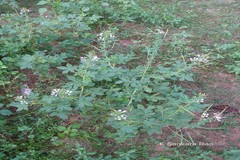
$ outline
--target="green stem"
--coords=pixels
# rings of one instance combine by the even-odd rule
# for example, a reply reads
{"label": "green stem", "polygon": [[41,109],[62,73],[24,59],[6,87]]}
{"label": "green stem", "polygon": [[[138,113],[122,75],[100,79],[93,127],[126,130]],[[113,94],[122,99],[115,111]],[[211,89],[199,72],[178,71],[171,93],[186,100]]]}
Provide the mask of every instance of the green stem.
{"label": "green stem", "polygon": [[[155,45],[154,45],[152,49],[148,48],[147,51],[148,51],[148,55],[150,55],[150,58],[148,58],[148,62],[146,68],[143,73],[142,78],[141,76],[140,82],[142,82],[145,77],[147,72],[152,64],[154,59],[155,58],[157,53],[159,49],[161,44],[159,44],[158,40],[159,40],[161,39],[157,39],[157,41]],[[131,97],[128,103],[126,108],[128,108],[132,103],[134,95],[135,95],[139,88],[135,88],[135,89],[131,95]],[[132,111],[133,107],[134,106],[131,106],[130,111]]]}

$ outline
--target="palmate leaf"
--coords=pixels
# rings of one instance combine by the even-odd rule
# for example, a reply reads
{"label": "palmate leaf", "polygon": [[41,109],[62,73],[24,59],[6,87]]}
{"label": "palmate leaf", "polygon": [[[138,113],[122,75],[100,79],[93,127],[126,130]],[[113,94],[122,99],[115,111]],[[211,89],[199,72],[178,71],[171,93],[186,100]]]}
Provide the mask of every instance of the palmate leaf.
{"label": "palmate leaf", "polygon": [[70,72],[74,72],[77,68],[77,66],[74,66],[68,63],[66,66],[62,66],[58,67],[60,69],[64,71],[61,73],[65,74]]}
{"label": "palmate leaf", "polygon": [[137,126],[129,125],[119,125],[118,127],[114,126],[115,129],[116,127],[117,131],[115,134],[116,137],[115,140],[120,143],[125,141],[136,136],[138,133],[138,128]]}
{"label": "palmate leaf", "polygon": [[65,105],[61,105],[57,107],[56,110],[59,111],[64,111],[62,112],[67,111],[71,111],[73,109],[69,106]]}
{"label": "palmate leaf", "polygon": [[124,134],[122,135],[132,133],[134,134],[137,134],[137,129],[139,129],[135,126],[121,126],[120,131],[120,133]]}
{"label": "palmate leaf", "polygon": [[90,20],[95,22],[99,20],[101,17],[102,19],[102,16],[94,15],[91,17],[90,16]]}
{"label": "palmate leaf", "polygon": [[38,12],[39,12],[40,15],[42,15],[49,10],[46,9],[48,8],[39,8]]}
{"label": "palmate leaf", "polygon": [[14,114],[9,110],[7,109],[3,109],[1,110],[0,111],[0,115],[7,116]]}
{"label": "palmate leaf", "polygon": [[64,120],[66,120],[68,118],[67,114],[69,113],[63,112],[53,112],[49,115],[58,117]]}
{"label": "palmate leaf", "polygon": [[152,135],[154,133],[161,133],[161,130],[165,125],[157,120],[158,119],[153,118],[149,118],[149,119],[144,120],[143,125],[142,125],[145,131],[147,131],[148,135]]}
{"label": "palmate leaf", "polygon": [[44,5],[48,4],[48,2],[43,0],[39,1],[36,5]]}
{"label": "palmate leaf", "polygon": [[92,102],[93,98],[91,97],[84,97],[83,96],[79,97],[79,99],[77,100],[77,104],[76,109],[78,109],[82,111],[86,111],[86,107],[90,107],[93,106]]}
{"label": "palmate leaf", "polygon": [[23,69],[28,69],[29,67],[29,69],[33,68],[33,62],[35,58],[35,56],[29,55],[25,55],[21,58],[23,59],[20,61],[20,68]]}
{"label": "palmate leaf", "polygon": [[18,102],[12,102],[12,104],[11,102],[9,106],[12,106],[17,107],[17,111],[28,110],[28,106],[29,105]]}
{"label": "palmate leaf", "polygon": [[240,150],[236,149],[231,149],[233,150],[225,151],[224,152],[225,157],[226,156],[228,160],[235,160],[239,159],[240,151]]}
{"label": "palmate leaf", "polygon": [[190,73],[186,74],[183,74],[181,75],[179,80],[182,81],[186,81],[184,80],[189,81],[194,81],[192,77],[194,75],[192,74],[188,74]]}

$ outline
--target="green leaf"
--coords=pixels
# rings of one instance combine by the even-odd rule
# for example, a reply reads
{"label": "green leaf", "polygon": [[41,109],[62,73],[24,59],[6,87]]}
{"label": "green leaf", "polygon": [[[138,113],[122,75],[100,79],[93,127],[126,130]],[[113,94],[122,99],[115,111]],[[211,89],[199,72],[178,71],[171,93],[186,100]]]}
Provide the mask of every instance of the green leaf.
{"label": "green leaf", "polygon": [[152,93],[152,88],[147,87],[149,86],[145,86],[143,87],[146,92],[151,93]]}
{"label": "green leaf", "polygon": [[104,7],[108,7],[110,5],[106,2],[104,2],[100,4]]}
{"label": "green leaf", "polygon": [[89,7],[84,7],[83,6],[82,11],[85,12],[89,11]]}
{"label": "green leaf", "polygon": [[39,8],[38,12],[39,12],[40,15],[42,15],[49,10],[46,9],[48,8]]}
{"label": "green leaf", "polygon": [[71,111],[73,109],[71,107],[66,105],[61,105],[61,104],[55,109],[58,111]]}
{"label": "green leaf", "polygon": [[17,107],[17,111],[28,110],[28,105],[23,103],[17,102],[13,102],[9,105],[12,106],[13,106]]}
{"label": "green leaf", "polygon": [[7,68],[2,62],[1,60],[0,62],[0,69],[6,69]]}
{"label": "green leaf", "polygon": [[68,135],[71,137],[75,137],[78,136],[78,133],[74,132],[72,132]]}
{"label": "green leaf", "polygon": [[102,19],[102,16],[94,15],[93,14],[91,18],[90,16],[90,20],[92,21],[96,21],[95,22],[99,20],[101,17]]}
{"label": "green leaf", "polygon": [[77,66],[72,66],[72,65],[68,63],[65,68],[65,66],[63,66],[57,67],[62,70],[64,71],[61,73],[65,74],[69,72],[74,72],[77,68]]}
{"label": "green leaf", "polygon": [[33,128],[26,126],[19,126],[18,129],[18,131],[22,131],[21,132],[25,131],[29,131]]}
{"label": "green leaf", "polygon": [[79,97],[78,101],[77,102],[77,107],[75,108],[82,110],[82,111],[86,109],[87,106],[90,107],[94,105],[90,102],[94,99],[91,97]]}
{"label": "green leaf", "polygon": [[137,133],[137,131],[138,127],[136,126],[121,126],[121,128],[119,128],[119,133],[122,135],[130,134],[131,135],[136,135]]}
{"label": "green leaf", "polygon": [[64,120],[65,120],[69,117],[67,117],[67,113],[64,113],[54,112],[50,114],[52,116],[56,116]]}
{"label": "green leaf", "polygon": [[7,116],[11,115],[13,113],[9,110],[7,109],[4,109],[0,110],[0,115]]}
{"label": "green leaf", "polygon": [[81,126],[81,124],[73,123],[75,124],[71,124],[71,128],[74,129],[79,129]]}
{"label": "green leaf", "polygon": [[28,138],[30,139],[34,139],[35,137],[35,135],[29,135]]}
{"label": "green leaf", "polygon": [[25,55],[22,57],[22,61],[20,63],[20,68],[23,69],[28,69],[26,68],[32,69],[33,68],[33,64],[32,63],[35,58],[34,56],[30,55]]}
{"label": "green leaf", "polygon": [[58,131],[62,132],[66,130],[67,128],[64,126],[58,126],[57,129]]}
{"label": "green leaf", "polygon": [[36,5],[44,5],[48,4],[48,2],[43,0],[39,1]]}

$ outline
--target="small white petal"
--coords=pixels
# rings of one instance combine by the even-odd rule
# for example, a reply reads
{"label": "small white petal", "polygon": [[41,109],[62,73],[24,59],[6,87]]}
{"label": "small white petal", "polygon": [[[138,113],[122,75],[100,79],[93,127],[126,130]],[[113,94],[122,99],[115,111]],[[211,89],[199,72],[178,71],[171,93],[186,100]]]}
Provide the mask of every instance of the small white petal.
{"label": "small white petal", "polygon": [[120,113],[126,113],[128,111],[124,110]]}

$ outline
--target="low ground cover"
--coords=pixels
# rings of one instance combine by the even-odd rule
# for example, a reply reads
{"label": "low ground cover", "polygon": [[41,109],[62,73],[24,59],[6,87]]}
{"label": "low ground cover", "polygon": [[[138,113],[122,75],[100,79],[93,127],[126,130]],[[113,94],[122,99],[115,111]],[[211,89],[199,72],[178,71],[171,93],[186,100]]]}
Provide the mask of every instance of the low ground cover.
{"label": "low ground cover", "polygon": [[235,159],[239,158],[239,109],[240,101],[239,97],[240,85],[238,78],[240,74],[239,67],[240,50],[239,35],[239,2],[233,0],[195,1],[156,1],[138,0],[132,1],[114,0],[110,1],[84,0],[58,1],[43,0],[39,1],[31,1],[31,5],[25,1],[2,1],[0,23],[0,87],[0,159],[114,159],[118,160],[135,159]]}

